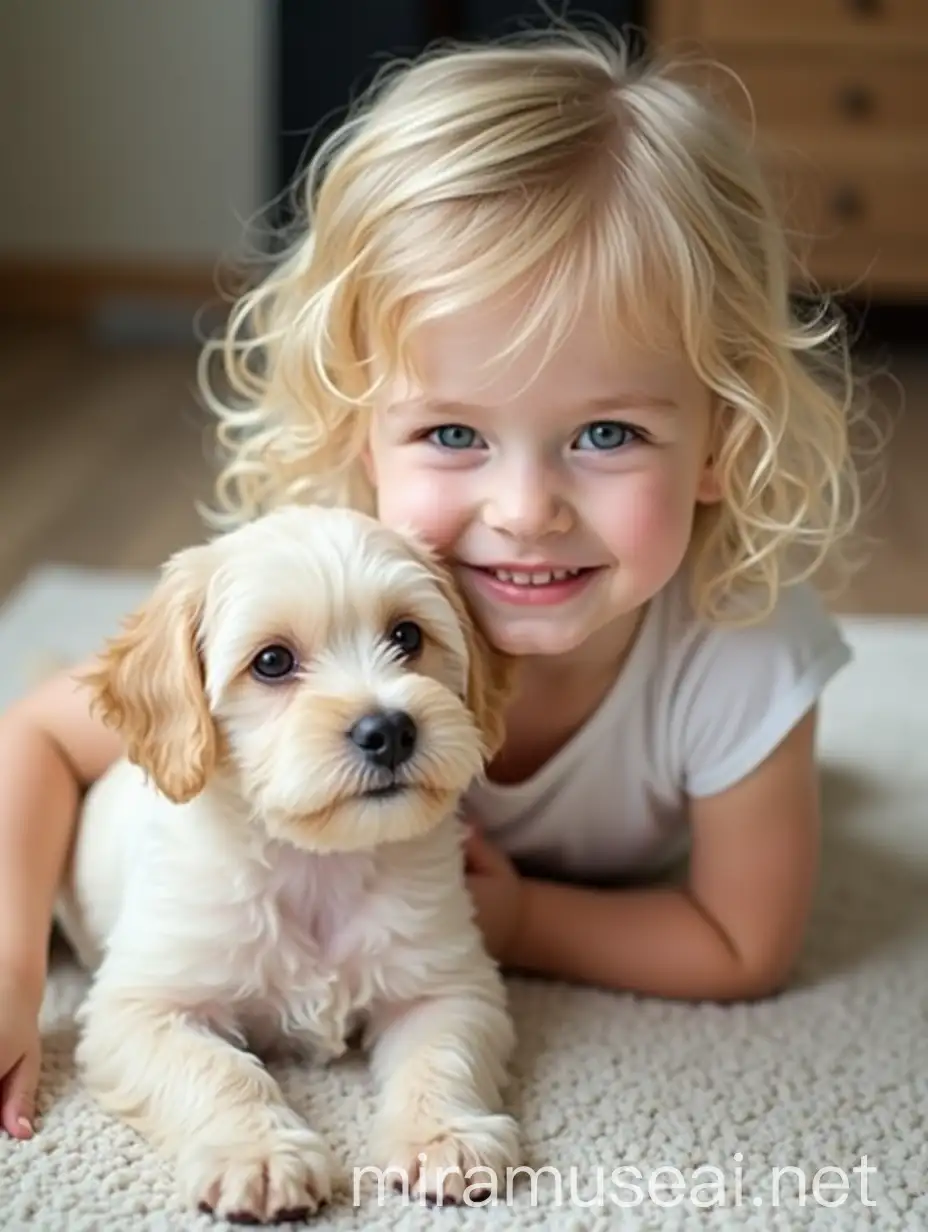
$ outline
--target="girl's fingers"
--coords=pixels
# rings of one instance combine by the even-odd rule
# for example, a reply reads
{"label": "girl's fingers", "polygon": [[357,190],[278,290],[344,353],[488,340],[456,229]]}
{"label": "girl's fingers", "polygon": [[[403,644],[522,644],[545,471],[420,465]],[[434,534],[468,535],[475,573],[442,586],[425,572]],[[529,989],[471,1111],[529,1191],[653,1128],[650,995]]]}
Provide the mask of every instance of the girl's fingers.
{"label": "girl's fingers", "polygon": [[500,863],[498,854],[494,847],[479,830],[473,830],[468,838],[465,847],[468,870],[477,873],[485,873],[493,871]]}
{"label": "girl's fingers", "polygon": [[38,1048],[34,1047],[27,1051],[6,1077],[0,1086],[0,1124],[13,1137],[24,1139],[30,1138],[34,1133],[35,1097],[40,1067],[40,1056]]}

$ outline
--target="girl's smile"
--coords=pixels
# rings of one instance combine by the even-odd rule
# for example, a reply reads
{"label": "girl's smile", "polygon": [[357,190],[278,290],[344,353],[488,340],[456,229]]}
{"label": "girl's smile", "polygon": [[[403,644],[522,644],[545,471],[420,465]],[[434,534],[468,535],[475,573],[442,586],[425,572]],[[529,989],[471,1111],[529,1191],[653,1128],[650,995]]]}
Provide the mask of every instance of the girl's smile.
{"label": "girl's smile", "polygon": [[524,566],[514,563],[500,566],[457,565],[458,575],[464,570],[471,581],[489,600],[507,604],[531,606],[563,604],[578,597],[604,572],[603,566],[576,569],[544,565]]}

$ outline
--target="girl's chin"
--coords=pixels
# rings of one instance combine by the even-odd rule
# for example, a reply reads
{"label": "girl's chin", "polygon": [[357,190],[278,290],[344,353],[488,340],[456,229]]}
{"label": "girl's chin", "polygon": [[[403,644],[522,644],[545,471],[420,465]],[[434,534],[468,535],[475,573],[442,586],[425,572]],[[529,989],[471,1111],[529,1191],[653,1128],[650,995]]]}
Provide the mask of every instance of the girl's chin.
{"label": "girl's chin", "polygon": [[592,631],[565,629],[562,624],[558,627],[545,627],[548,622],[526,620],[509,622],[490,619],[481,622],[491,644],[502,653],[517,656],[565,656],[580,650],[589,639]]}
{"label": "girl's chin", "polygon": [[475,614],[490,643],[502,653],[520,657],[558,657],[569,661],[573,657],[587,665],[601,658],[604,665],[614,666],[617,650],[622,650],[635,636],[646,608],[645,604],[611,613],[598,609],[576,614],[574,619],[564,619],[564,612],[543,614],[544,609],[524,612],[517,616],[503,615],[496,609],[477,604]]}

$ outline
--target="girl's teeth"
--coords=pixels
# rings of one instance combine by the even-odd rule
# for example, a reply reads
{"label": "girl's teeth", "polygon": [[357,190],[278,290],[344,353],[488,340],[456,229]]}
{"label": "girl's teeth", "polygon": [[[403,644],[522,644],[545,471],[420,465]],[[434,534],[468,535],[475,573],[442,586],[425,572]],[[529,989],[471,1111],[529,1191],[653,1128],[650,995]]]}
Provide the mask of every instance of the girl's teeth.
{"label": "girl's teeth", "polygon": [[502,582],[523,586],[541,586],[575,577],[580,573],[580,569],[542,571],[529,573],[525,572],[513,572],[501,569],[491,571],[494,577]]}

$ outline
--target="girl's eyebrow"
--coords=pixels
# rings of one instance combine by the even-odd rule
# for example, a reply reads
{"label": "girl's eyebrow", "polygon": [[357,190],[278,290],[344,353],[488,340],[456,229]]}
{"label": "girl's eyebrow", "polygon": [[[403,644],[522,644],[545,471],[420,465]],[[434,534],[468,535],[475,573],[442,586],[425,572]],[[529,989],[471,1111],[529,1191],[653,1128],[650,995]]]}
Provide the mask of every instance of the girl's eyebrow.
{"label": "girl's eyebrow", "polygon": [[678,404],[671,398],[642,392],[625,391],[612,395],[602,396],[593,398],[582,404],[580,409],[593,411],[600,410],[626,410],[643,409],[674,410],[678,409]]}
{"label": "girl's eyebrow", "polygon": [[401,399],[391,403],[388,408],[391,411],[410,411],[432,415],[441,418],[453,418],[484,413],[494,409],[488,405],[471,404],[463,401],[435,399],[420,396],[416,396],[406,399]]}

